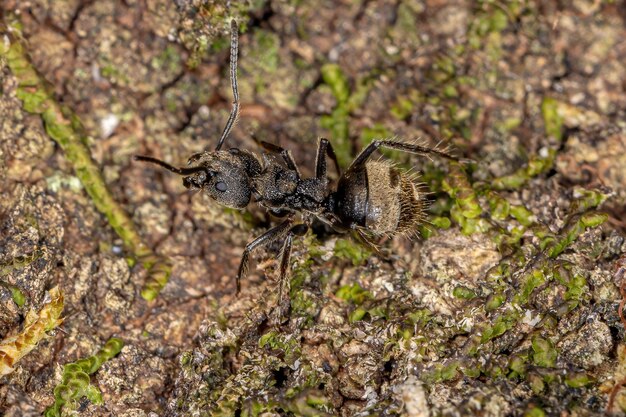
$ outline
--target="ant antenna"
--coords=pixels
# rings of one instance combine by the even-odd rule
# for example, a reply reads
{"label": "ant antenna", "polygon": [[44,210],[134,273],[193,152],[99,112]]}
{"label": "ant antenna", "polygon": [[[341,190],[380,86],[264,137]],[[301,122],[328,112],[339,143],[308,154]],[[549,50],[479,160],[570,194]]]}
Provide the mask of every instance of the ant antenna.
{"label": "ant antenna", "polygon": [[170,165],[165,162],[155,158],[147,156],[138,156],[136,155],[132,157],[136,161],[140,161],[153,163],[162,167],[172,172],[182,176],[187,176],[197,172],[205,170],[205,168],[203,167],[177,168]]}
{"label": "ant antenna", "polygon": [[233,106],[227,122],[225,126],[215,150],[215,151],[219,151],[237,119],[239,112],[239,96],[237,82],[237,67],[238,45],[238,26],[234,18],[231,22],[231,34],[230,57],[230,79],[233,95]]}

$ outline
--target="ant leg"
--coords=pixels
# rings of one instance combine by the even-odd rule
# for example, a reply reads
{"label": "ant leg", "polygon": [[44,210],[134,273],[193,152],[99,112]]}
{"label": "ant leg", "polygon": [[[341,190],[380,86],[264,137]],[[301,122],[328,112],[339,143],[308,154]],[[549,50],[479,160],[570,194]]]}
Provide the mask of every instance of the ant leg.
{"label": "ant leg", "polygon": [[367,248],[371,251],[375,253],[380,257],[384,256],[383,255],[379,247],[364,231],[359,228],[355,229],[355,235],[360,242]]}
{"label": "ant leg", "polygon": [[397,141],[387,140],[375,140],[367,146],[356,158],[350,165],[349,169],[359,166],[366,162],[373,152],[379,148],[385,148],[394,149],[410,153],[424,155],[434,154],[453,161],[460,161],[445,151],[414,144]]}
{"label": "ant leg", "polygon": [[231,34],[230,57],[230,79],[233,96],[233,106],[227,122],[216,147],[214,151],[219,151],[237,119],[239,112],[239,97],[237,81],[237,67],[238,45],[238,26],[234,18],[231,22]]}
{"label": "ant leg", "polygon": [[293,236],[303,236],[308,231],[309,227],[304,224],[298,224],[291,228],[288,233],[283,246],[280,263],[279,288],[279,293],[278,302],[280,306],[284,294],[289,292],[290,288],[290,282],[287,276],[289,271],[291,252],[292,248]]}
{"label": "ant leg", "polygon": [[285,209],[278,209],[270,208],[268,211],[272,216],[280,218],[283,218],[292,213],[292,211]]}
{"label": "ant leg", "polygon": [[268,142],[262,141],[258,141],[259,145],[264,149],[269,152],[273,153],[280,154],[288,168],[296,172],[299,178],[301,177],[300,172],[292,156],[291,151],[287,150],[282,147]]}
{"label": "ant leg", "polygon": [[326,177],[327,173],[326,156],[328,156],[333,162],[337,172],[338,177],[341,177],[341,170],[335,153],[331,143],[325,138],[320,138],[318,144],[316,160],[316,177],[318,180]]}
{"label": "ant leg", "polygon": [[269,230],[246,245],[240,264],[237,275],[236,281],[237,295],[240,291],[240,284],[241,278],[247,274],[250,253],[257,247],[266,245],[285,235],[292,222],[291,217],[279,225]]}

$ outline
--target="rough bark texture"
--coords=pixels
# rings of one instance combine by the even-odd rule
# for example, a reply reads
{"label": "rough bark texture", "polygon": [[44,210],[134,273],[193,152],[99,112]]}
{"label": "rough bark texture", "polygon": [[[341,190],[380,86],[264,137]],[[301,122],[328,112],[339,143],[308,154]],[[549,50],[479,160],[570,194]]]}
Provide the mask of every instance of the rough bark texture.
{"label": "rough bark texture", "polygon": [[[622,1],[326,1],[72,0],[5,0],[0,7],[7,32],[0,35],[0,351],[16,357],[0,364],[0,415],[14,416],[65,415],[97,416],[324,415],[489,416],[602,415],[609,406],[616,416],[626,412],[626,357],[625,330],[618,313],[626,278],[626,109],[626,4]],[[178,177],[130,160],[133,154],[150,154],[176,165],[216,142],[230,110],[231,93],[228,78],[228,23],[233,16],[241,23],[239,81],[243,112],[227,146],[255,149],[254,137],[290,148],[307,175],[318,136],[330,138],[343,165],[373,138],[444,140],[471,163],[456,164],[390,152],[383,156],[420,171],[432,203],[419,240],[392,239],[381,242],[382,254],[372,254],[349,238],[322,230],[296,241],[291,268],[291,307],[286,317],[278,315],[275,255],[280,245],[255,253],[256,264],[236,297],[234,278],[244,244],[274,221],[258,208],[237,212],[222,209],[204,196],[185,193]],[[113,198],[127,211],[146,245],[173,265],[170,280],[155,301],[147,302],[140,295],[148,274],[89,193],[89,174],[79,173],[39,110],[39,90],[19,77],[7,50],[22,41],[52,100],[72,111],[88,134],[86,144]],[[61,299],[63,324],[48,311]],[[57,285],[63,298],[46,295]],[[21,349],[14,341],[32,341]]]}

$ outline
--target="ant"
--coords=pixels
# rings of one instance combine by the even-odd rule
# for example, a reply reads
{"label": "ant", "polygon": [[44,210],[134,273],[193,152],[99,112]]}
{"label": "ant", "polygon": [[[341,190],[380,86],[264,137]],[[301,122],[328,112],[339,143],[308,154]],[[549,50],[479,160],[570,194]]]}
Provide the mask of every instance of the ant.
{"label": "ant", "polygon": [[[458,160],[445,151],[393,140],[376,140],[369,144],[352,162],[346,171],[342,173],[331,143],[326,139],[320,138],[317,146],[314,178],[303,178],[289,150],[263,141],[258,142],[266,151],[260,156],[250,151],[237,148],[221,150],[237,119],[240,107],[237,80],[238,24],[231,20],[230,79],[233,96],[233,104],[228,120],[215,149],[193,154],[188,161],[188,167],[174,167],[163,161],[147,156],[134,156],[135,160],[153,163],[183,177],[183,184],[187,189],[204,191],[220,205],[242,210],[254,201],[283,221],[246,245],[236,277],[236,289],[239,294],[241,280],[247,273],[250,255],[253,250],[284,238],[280,258],[279,304],[284,291],[294,237],[305,235],[314,220],[318,219],[338,232],[352,232],[367,245],[375,248],[371,236],[415,233],[416,228],[425,221],[425,194],[409,173],[396,169],[390,161],[369,159],[378,148],[388,148],[425,156],[435,155],[454,161]],[[337,187],[332,190],[327,173],[327,156],[332,161],[339,176]],[[296,223],[296,214],[300,214],[302,221]]]}

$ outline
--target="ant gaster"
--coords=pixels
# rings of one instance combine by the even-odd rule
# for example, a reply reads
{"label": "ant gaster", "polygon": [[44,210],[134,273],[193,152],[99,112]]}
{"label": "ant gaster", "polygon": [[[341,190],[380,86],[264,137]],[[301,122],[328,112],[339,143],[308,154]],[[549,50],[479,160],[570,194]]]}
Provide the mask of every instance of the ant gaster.
{"label": "ant gaster", "polygon": [[[332,146],[328,139],[320,138],[317,147],[314,178],[303,178],[290,152],[279,146],[265,142],[259,142],[266,152],[259,156],[253,152],[236,148],[221,150],[238,116],[239,110],[239,97],[237,81],[238,28],[234,19],[231,23],[230,79],[234,101],[230,115],[215,149],[192,155],[188,161],[188,167],[176,168],[160,160],[147,156],[135,156],[135,160],[154,163],[183,177],[183,185],[189,189],[204,191],[220,205],[241,210],[252,202],[256,202],[283,221],[246,245],[236,278],[237,293],[240,291],[240,282],[247,272],[250,254],[253,250],[284,238],[280,260],[279,304],[281,302],[287,275],[294,236],[304,236],[314,219],[318,219],[339,232],[353,231],[366,244],[372,245],[371,236],[415,233],[416,228],[424,221],[425,197],[419,186],[407,172],[396,169],[390,161],[369,159],[378,148],[388,148],[426,156],[433,154],[452,160],[457,160],[445,151],[393,140],[374,140],[354,159],[346,171],[342,173]],[[327,173],[326,157],[331,159],[339,176],[337,187],[332,190]],[[300,214],[302,222],[296,222],[296,214]]]}

